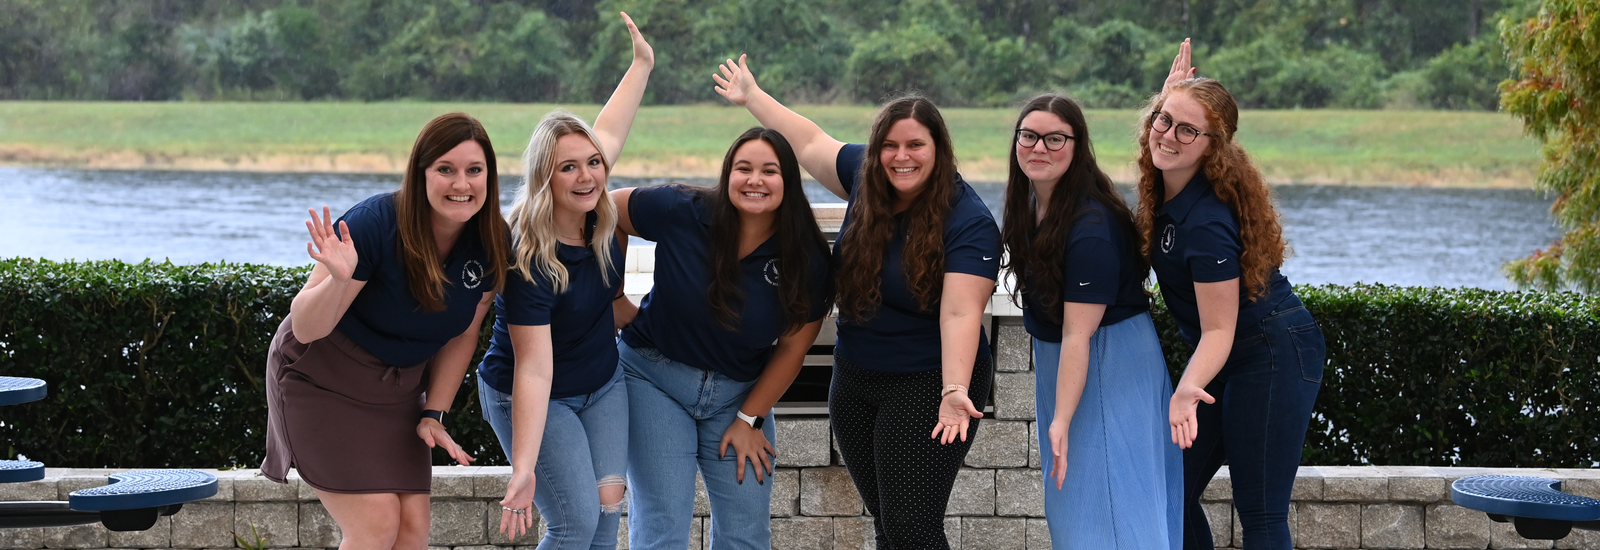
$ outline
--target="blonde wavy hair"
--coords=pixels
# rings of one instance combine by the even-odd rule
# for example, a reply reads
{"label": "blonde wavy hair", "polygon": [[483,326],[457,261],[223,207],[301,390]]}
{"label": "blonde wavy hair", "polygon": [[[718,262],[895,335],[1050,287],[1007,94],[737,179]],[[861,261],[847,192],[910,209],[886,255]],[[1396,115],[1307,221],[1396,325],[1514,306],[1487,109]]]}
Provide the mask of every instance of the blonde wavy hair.
{"label": "blonde wavy hair", "polygon": [[[507,219],[513,235],[514,268],[532,282],[535,270],[551,281],[555,294],[564,293],[569,284],[568,272],[557,256],[559,246],[553,213],[554,199],[550,181],[556,166],[555,147],[559,137],[580,134],[586,137],[600,153],[608,176],[612,163],[591,128],[579,118],[565,111],[554,111],[543,117],[534,131],[523,157],[523,173],[527,180],[518,192]],[[604,182],[600,182],[596,191],[600,196],[596,208],[597,224],[587,244],[596,256],[603,280],[608,286],[613,268],[610,251],[618,218],[617,207],[610,197]]]}
{"label": "blonde wavy hair", "polygon": [[1270,190],[1259,170],[1234,138],[1238,128],[1238,107],[1233,97],[1218,81],[1207,78],[1192,78],[1181,82],[1152,98],[1145,108],[1137,136],[1139,177],[1137,190],[1139,201],[1135,222],[1142,239],[1141,252],[1151,258],[1154,235],[1154,210],[1163,198],[1157,192],[1162,172],[1154,166],[1149,145],[1152,118],[1174,91],[1183,91],[1204,108],[1211,141],[1201,161],[1203,171],[1217,197],[1228,206],[1238,220],[1242,248],[1240,260],[1241,286],[1249,300],[1254,301],[1264,294],[1270,274],[1292,253],[1283,237],[1279,216],[1272,203]]}

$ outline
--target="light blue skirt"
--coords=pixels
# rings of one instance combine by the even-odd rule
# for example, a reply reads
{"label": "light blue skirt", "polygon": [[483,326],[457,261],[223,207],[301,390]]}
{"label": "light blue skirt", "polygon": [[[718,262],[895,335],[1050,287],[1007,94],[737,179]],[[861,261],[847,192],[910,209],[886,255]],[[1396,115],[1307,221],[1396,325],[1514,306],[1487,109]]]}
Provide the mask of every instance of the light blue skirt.
{"label": "light blue skirt", "polygon": [[1038,426],[1043,473],[1045,511],[1054,549],[1080,549],[1181,550],[1182,542],[1183,469],[1181,449],[1171,441],[1168,412],[1172,386],[1151,316],[1147,313],[1098,329],[1092,337],[1086,385],[1069,430],[1066,480],[1059,491],[1050,475],[1054,461],[1050,450],[1049,425],[1055,413],[1057,374],[1062,344],[1033,339]]}

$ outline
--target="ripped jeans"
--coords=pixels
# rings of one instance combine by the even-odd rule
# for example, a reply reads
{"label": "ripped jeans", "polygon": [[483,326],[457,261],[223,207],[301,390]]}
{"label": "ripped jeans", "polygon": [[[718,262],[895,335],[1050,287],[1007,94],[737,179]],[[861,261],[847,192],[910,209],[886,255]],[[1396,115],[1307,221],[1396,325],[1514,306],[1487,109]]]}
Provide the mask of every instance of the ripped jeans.
{"label": "ripped jeans", "polygon": [[[616,549],[622,504],[620,500],[609,506],[601,505],[599,487],[624,484],[628,444],[628,403],[627,390],[620,367],[610,381],[593,393],[550,400],[535,476],[536,481],[534,502],[548,530],[536,549],[545,550]],[[512,446],[512,397],[496,390],[480,379],[479,388],[485,418],[491,425],[509,460]]]}

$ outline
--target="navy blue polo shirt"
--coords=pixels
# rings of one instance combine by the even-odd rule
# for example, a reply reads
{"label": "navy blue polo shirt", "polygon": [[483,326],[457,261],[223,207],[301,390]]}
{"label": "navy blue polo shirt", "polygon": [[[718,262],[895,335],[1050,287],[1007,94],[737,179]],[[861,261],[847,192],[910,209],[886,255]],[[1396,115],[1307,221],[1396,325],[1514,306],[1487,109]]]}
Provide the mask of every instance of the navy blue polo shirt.
{"label": "navy blue polo shirt", "polygon": [[[1062,302],[1107,305],[1099,326],[1109,326],[1149,311],[1149,301],[1142,284],[1148,273],[1135,268],[1138,252],[1128,241],[1126,232],[1101,203],[1090,200],[1070,230],[1062,267],[1064,287],[1057,292]],[[1061,343],[1063,326],[1050,316],[1049,311],[1033,292],[1025,292],[1024,326],[1032,336],[1047,342]]]}
{"label": "navy blue polo shirt", "polygon": [[550,398],[555,399],[587,394],[596,391],[612,378],[618,366],[612,303],[623,280],[622,269],[624,258],[618,241],[613,236],[609,249],[611,268],[606,278],[602,278],[598,259],[590,248],[559,243],[557,257],[567,270],[568,287],[557,295],[550,280],[535,267],[530,277],[519,273],[509,276],[504,292],[494,300],[497,316],[488,350],[478,369],[480,377],[496,390],[506,394],[512,394],[515,366],[514,348],[509,333],[509,325],[534,326],[549,325],[551,336],[553,369]]}
{"label": "navy blue polo shirt", "polygon": [[[1186,342],[1197,345],[1201,332],[1200,321],[1194,284],[1225,281],[1241,277],[1239,258],[1243,247],[1237,219],[1231,209],[1217,197],[1203,172],[1199,172],[1176,197],[1157,207],[1154,225],[1155,241],[1152,245],[1152,265],[1168,310],[1172,313]],[[1268,279],[1265,293],[1253,302],[1249,300],[1248,289],[1241,287],[1238,317],[1235,332],[1235,339],[1261,334],[1260,320],[1270,313],[1275,305],[1293,294],[1287,279],[1275,267]],[[1164,191],[1158,186],[1157,197],[1164,196]]]}
{"label": "navy blue polo shirt", "polygon": [[[738,262],[744,294],[742,310],[736,302],[731,304],[740,314],[737,331],[729,331],[718,322],[710,307],[706,292],[710,285],[712,196],[694,187],[677,184],[635,189],[628,204],[630,219],[639,237],[656,242],[653,289],[644,297],[637,316],[622,332],[621,337],[631,348],[654,347],[669,359],[745,382],[760,377],[785,326],[778,284],[779,273],[786,273],[780,263],[778,238],[776,234]],[[811,310],[806,318],[808,323],[823,317],[828,269],[826,251],[819,247],[810,259],[806,287],[811,294]]]}
{"label": "navy blue polo shirt", "polygon": [[468,224],[442,263],[447,282],[444,288],[445,310],[436,312],[428,311],[412,296],[401,251],[394,193],[386,193],[369,197],[351,208],[340,218],[349,228],[359,258],[352,279],[366,282],[337,325],[338,330],[382,361],[396,367],[418,366],[432,357],[450,340],[468,330],[484,292],[492,292],[496,286],[488,269],[490,264],[475,224]]}
{"label": "navy blue polo shirt", "polygon": [[[900,228],[887,248],[880,272],[881,303],[870,319],[862,321],[839,319],[836,352],[843,358],[861,368],[883,372],[919,372],[942,368],[942,355],[938,308],[925,311],[909,288],[902,263],[907,231],[905,213],[894,216]],[[993,280],[997,277],[1002,249],[998,228],[988,208],[966,182],[958,175],[950,184],[955,186],[951,210],[946,219],[943,231],[945,272],[975,275]],[[837,176],[851,199],[841,226],[841,235],[851,222],[855,204],[854,193],[867,149],[866,145],[850,144],[841,149],[836,160]],[[986,335],[980,326],[978,357],[993,356]],[[836,243],[834,253],[839,259],[841,249],[849,244],[841,240]]]}

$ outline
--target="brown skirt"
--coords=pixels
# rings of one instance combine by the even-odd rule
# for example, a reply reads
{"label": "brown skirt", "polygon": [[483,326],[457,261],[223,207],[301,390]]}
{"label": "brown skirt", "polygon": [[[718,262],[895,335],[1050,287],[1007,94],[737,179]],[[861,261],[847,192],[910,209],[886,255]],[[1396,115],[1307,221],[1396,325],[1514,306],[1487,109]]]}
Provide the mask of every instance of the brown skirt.
{"label": "brown skirt", "polygon": [[431,481],[431,451],[416,433],[427,382],[426,364],[397,369],[384,363],[338,331],[305,345],[295,340],[287,315],[270,345],[267,363],[267,393],[269,410],[266,457],[261,468],[264,477],[285,484],[289,467],[297,467],[300,477],[316,489],[336,493],[430,493]]}

